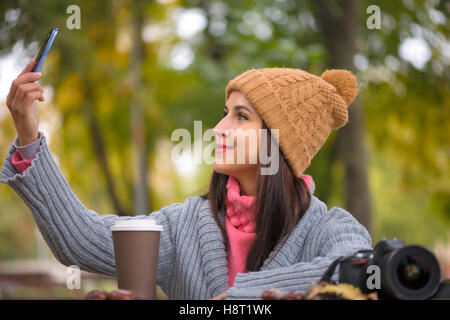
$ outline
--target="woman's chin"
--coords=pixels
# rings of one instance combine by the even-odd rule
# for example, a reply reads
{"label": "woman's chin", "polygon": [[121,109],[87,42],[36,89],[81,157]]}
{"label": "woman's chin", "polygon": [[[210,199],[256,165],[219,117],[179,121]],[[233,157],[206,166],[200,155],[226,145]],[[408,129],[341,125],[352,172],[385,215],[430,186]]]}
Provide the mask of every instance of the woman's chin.
{"label": "woman's chin", "polygon": [[254,164],[232,164],[220,163],[214,162],[213,166],[213,170],[218,173],[228,175],[234,175],[240,172],[241,172],[254,169],[256,165]]}
{"label": "woman's chin", "polygon": [[233,171],[233,167],[236,165],[226,164],[222,164],[215,162],[214,162],[213,166],[213,170],[218,173],[228,175]]}

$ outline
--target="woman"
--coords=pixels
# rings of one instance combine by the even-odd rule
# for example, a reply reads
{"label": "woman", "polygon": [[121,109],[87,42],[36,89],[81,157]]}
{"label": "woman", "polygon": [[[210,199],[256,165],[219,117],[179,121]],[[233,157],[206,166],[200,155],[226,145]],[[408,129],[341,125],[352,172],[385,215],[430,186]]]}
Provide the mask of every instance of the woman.
{"label": "woman", "polygon": [[[132,217],[119,217],[115,215],[100,215],[84,206],[73,193],[54,160],[48,147],[45,135],[38,130],[38,108],[34,100],[44,101],[42,88],[35,82],[41,75],[30,72],[35,62],[33,60],[13,82],[7,100],[18,134],[3,164],[0,178],[2,182],[11,186],[29,207],[41,233],[57,259],[65,265],[77,265],[83,270],[110,275],[116,274],[112,238],[109,228],[117,219],[143,219],[151,217],[165,228],[161,236],[157,281],[170,299],[260,299],[262,292],[270,288],[277,288],[285,292],[296,290],[304,293],[312,282],[319,280],[331,262],[338,257],[351,254],[360,249],[370,249],[372,242],[368,231],[343,208],[334,207],[329,210],[325,204],[313,195],[315,185],[311,177],[303,173],[332,130],[343,126],[348,120],[348,106],[357,94],[356,78],[346,70],[328,70],[319,77],[298,69],[282,68],[251,69],[232,79],[226,87],[226,100],[223,117],[214,129],[217,141],[216,158],[208,192],[201,196],[188,197],[183,203],[174,203],[150,214]],[[261,150],[263,145],[272,150],[273,143],[277,143],[272,160],[278,160],[278,169],[269,174],[262,174]],[[237,142],[241,136],[250,132],[257,132],[257,144],[245,144],[244,148]],[[218,161],[219,155],[236,159],[240,152],[245,152],[244,163]],[[261,133],[266,128],[278,130],[278,138],[263,139]],[[337,269],[332,279],[337,281]]]}

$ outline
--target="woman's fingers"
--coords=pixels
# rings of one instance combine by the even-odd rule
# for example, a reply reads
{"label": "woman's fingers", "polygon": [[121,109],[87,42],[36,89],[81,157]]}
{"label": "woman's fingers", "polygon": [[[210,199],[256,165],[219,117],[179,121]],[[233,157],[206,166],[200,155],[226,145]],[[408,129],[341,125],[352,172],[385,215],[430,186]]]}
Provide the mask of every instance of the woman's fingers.
{"label": "woman's fingers", "polygon": [[18,105],[23,99],[26,94],[27,93],[31,91],[39,91],[43,92],[43,90],[40,85],[34,82],[30,82],[26,83],[23,83],[19,85],[16,91],[14,101],[14,105]]}
{"label": "woman's fingers", "polygon": [[23,110],[20,110],[24,112],[24,113],[28,112],[28,107],[31,106],[33,101],[36,100],[43,101],[44,99],[43,93],[40,91],[30,91],[24,97],[22,106]]}
{"label": "woman's fingers", "polygon": [[38,80],[41,76],[41,74],[39,73],[28,72],[20,75],[14,80],[13,80],[10,91],[7,98],[7,106],[11,108],[12,104],[15,99],[16,92],[19,86],[24,83],[33,82]]}
{"label": "woman's fingers", "polygon": [[45,99],[43,95],[43,91],[39,90],[35,90],[33,91],[29,91],[25,93],[21,101],[14,101],[14,108],[10,110],[12,114],[21,116],[25,115],[30,112],[29,110],[32,105],[34,100],[44,101]]}

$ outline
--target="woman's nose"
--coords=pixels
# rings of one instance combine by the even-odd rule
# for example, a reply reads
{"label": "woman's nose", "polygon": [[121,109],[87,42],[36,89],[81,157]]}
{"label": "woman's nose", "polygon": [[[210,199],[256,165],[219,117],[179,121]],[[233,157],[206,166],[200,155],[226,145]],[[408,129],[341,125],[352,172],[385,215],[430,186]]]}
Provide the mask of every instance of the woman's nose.
{"label": "woman's nose", "polygon": [[213,130],[216,136],[226,135],[226,118],[223,118],[214,128]]}
{"label": "woman's nose", "polygon": [[226,118],[224,118],[214,127],[213,132],[214,132],[216,137],[216,141],[220,141],[219,139],[223,140],[231,134],[232,130],[227,124],[227,122]]}

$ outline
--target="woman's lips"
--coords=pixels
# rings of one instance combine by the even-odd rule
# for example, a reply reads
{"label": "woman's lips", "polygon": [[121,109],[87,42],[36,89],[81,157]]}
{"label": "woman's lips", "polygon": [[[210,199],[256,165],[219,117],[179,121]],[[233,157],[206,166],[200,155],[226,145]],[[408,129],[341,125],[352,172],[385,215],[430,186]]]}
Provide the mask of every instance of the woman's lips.
{"label": "woman's lips", "polygon": [[216,148],[216,153],[223,153],[227,151],[228,150],[230,150],[234,148],[223,145],[217,145]]}

